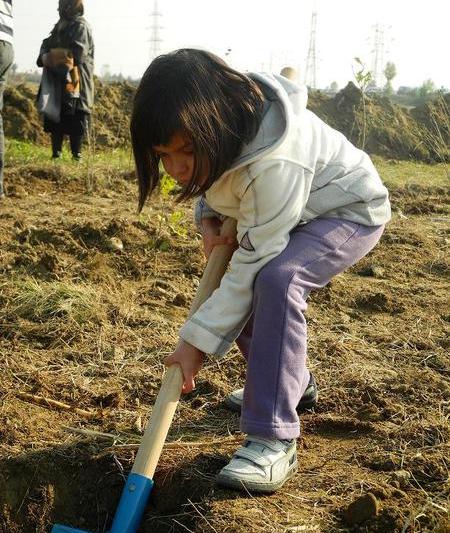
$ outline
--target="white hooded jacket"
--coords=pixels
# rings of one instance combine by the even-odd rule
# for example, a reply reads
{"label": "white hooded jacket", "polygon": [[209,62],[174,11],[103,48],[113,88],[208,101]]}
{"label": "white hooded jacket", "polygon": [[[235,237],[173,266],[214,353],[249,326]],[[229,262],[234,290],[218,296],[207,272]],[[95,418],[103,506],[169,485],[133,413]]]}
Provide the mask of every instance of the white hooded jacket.
{"label": "white hooded jacket", "polygon": [[230,170],[223,174],[208,190],[197,206],[196,219],[214,216],[228,216],[237,219],[237,239],[240,247],[233,254],[229,271],[225,274],[219,287],[181,329],[180,337],[207,354],[224,355],[242,330],[251,313],[254,281],[261,268],[286,248],[291,230],[297,226],[319,217],[339,218],[369,226],[383,225],[390,220],[390,207],[388,193],[368,155],[354,146],[339,132],[328,126],[306,107],[306,89],[282,77],[263,74],[249,74],[258,84],[265,95],[265,107],[262,122],[256,137],[243,149]]}

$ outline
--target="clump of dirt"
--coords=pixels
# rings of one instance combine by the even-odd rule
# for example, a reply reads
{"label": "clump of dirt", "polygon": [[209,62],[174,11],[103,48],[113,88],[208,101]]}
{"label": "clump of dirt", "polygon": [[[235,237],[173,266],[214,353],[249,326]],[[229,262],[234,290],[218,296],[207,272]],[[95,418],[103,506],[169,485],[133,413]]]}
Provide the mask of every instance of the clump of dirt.
{"label": "clump of dirt", "polygon": [[373,519],[379,514],[379,504],[376,498],[371,492],[367,494],[359,497],[348,506],[345,515],[346,520],[350,525],[359,524],[368,520]]}

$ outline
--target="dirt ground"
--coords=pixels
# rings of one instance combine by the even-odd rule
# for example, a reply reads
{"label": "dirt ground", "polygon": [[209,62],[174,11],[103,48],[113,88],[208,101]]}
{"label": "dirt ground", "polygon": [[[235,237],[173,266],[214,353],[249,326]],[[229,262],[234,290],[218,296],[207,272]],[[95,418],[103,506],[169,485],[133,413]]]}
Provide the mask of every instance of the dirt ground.
{"label": "dirt ground", "polygon": [[[91,531],[107,531],[143,428],[157,394],[163,369],[162,358],[172,350],[204,265],[198,238],[192,230],[190,206],[176,206],[171,199],[156,198],[141,216],[136,215],[136,185],[125,170],[98,176],[95,192],[87,194],[84,180],[71,177],[71,165],[18,166],[7,173],[9,197],[0,207],[0,528],[1,533],[45,533],[55,521]],[[302,436],[299,440],[299,472],[279,493],[263,496],[245,495],[215,487],[214,476],[240,442],[238,415],[225,410],[223,397],[243,383],[245,367],[236,349],[220,362],[209,359],[199,378],[197,389],[181,401],[155,476],[155,486],[139,533],[360,532],[448,532],[448,411],[450,398],[448,325],[450,318],[448,294],[449,195],[446,189],[423,184],[392,189],[394,216],[379,245],[366,259],[309,298],[309,364],[318,382],[320,398],[316,411],[302,416]]]}

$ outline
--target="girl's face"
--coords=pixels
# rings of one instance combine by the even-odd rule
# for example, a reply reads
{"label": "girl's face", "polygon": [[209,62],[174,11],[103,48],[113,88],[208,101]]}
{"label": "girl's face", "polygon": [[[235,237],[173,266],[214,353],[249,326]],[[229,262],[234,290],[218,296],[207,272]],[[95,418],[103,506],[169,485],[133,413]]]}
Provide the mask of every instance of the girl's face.
{"label": "girl's face", "polygon": [[171,138],[167,145],[157,145],[153,146],[153,150],[160,158],[166,172],[180,184],[185,185],[190,181],[193,175],[194,165],[194,149],[192,139],[183,132],[176,132]]}

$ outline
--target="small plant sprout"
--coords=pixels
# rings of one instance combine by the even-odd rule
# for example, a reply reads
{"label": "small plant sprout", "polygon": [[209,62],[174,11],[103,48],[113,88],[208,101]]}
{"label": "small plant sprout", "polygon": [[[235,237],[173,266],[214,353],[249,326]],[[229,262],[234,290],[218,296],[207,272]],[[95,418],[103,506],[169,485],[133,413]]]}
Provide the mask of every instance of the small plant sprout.
{"label": "small plant sprout", "polygon": [[355,57],[354,60],[357,66],[357,71],[352,67],[353,72],[355,79],[362,94],[363,123],[362,139],[360,148],[364,150],[366,141],[366,118],[365,95],[367,89],[373,80],[373,75],[371,71],[366,69],[365,65],[359,57]]}

